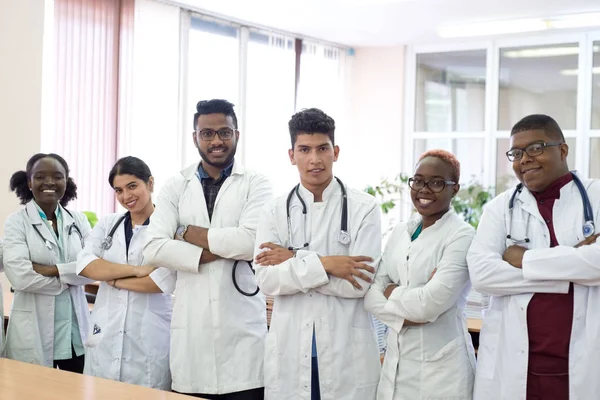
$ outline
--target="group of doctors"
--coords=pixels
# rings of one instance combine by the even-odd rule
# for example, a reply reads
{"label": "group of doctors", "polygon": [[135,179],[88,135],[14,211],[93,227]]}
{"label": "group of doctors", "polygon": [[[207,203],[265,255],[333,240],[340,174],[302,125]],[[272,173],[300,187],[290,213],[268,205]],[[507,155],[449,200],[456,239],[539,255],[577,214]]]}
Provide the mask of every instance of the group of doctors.
{"label": "group of doctors", "polygon": [[[166,182],[158,197],[152,199],[154,180],[148,166],[136,157],[119,159],[107,178],[125,212],[106,216],[92,229],[84,216],[65,207],[77,194],[66,161],[56,154],[37,154],[11,178],[10,186],[25,207],[6,220],[3,265],[15,293],[3,354],[8,358],[209,399],[231,400],[278,399],[368,400],[431,399],[592,399],[600,392],[600,381],[595,378],[600,359],[600,250],[595,223],[600,217],[600,181],[579,179],[567,166],[568,147],[558,124],[549,116],[531,114],[514,125],[507,154],[521,185],[498,196],[486,206],[477,232],[452,210],[451,203],[460,188],[460,163],[449,151],[433,150],[422,154],[408,183],[416,214],[393,230],[382,254],[380,210],[373,196],[347,186],[332,172],[341,150],[335,143],[335,121],[319,109],[301,110],[289,120],[290,161],[299,171],[299,183],[284,196],[274,199],[268,178],[245,168],[234,158],[240,134],[233,105],[225,100],[199,101],[193,120],[193,141],[202,159]],[[492,297],[483,322],[477,364],[463,311],[470,286]],[[383,367],[369,312],[389,326]],[[101,281],[91,318],[82,286],[93,281]],[[267,331],[265,294],[275,297],[271,323]]]}

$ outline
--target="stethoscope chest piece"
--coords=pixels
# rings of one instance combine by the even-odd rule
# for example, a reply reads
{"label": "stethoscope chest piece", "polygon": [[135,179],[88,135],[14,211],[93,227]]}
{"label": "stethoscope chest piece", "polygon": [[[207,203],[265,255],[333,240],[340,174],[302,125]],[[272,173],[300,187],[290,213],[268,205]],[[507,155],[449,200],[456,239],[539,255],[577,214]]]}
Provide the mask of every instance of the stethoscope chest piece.
{"label": "stethoscope chest piece", "polygon": [[351,239],[350,235],[347,231],[343,230],[339,232],[338,239],[339,243],[343,244],[344,245],[349,245],[351,241]]}
{"label": "stethoscope chest piece", "polygon": [[595,226],[593,221],[586,221],[583,226],[583,234],[585,238],[587,238],[593,235],[595,231]]}

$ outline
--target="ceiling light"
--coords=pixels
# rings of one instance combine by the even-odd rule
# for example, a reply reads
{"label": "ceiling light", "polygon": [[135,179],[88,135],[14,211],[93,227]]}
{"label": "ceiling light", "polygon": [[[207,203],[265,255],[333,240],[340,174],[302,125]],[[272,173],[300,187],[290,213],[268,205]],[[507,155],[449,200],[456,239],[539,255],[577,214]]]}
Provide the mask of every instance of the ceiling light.
{"label": "ceiling light", "polygon": [[[578,55],[580,50],[579,46],[571,46],[567,47],[544,47],[502,51],[502,55],[507,58],[536,58],[549,57],[573,55]],[[600,46],[594,46],[593,49],[594,52],[600,52]]]}
{"label": "ceiling light", "polygon": [[561,17],[549,19],[548,23],[551,28],[559,29],[578,28],[587,27],[600,26],[600,13],[589,13],[583,14],[572,15]]}
{"label": "ceiling light", "polygon": [[[560,71],[561,74],[567,76],[575,76],[579,74],[579,70],[577,69],[566,69]],[[592,69],[592,74],[600,74],[600,67],[595,67],[593,68]]]}
{"label": "ceiling light", "polygon": [[545,30],[549,27],[546,22],[540,19],[523,19],[519,20],[497,21],[447,26],[440,27],[438,30],[439,37],[448,38],[483,36],[498,35],[512,33],[518,33],[540,31]]}
{"label": "ceiling light", "polygon": [[579,28],[600,26],[600,13],[596,12],[594,13],[567,15],[554,17],[544,18],[493,21],[446,26],[438,27],[438,33],[440,37],[448,38],[486,36],[529,32],[542,31],[550,29],[558,29]]}

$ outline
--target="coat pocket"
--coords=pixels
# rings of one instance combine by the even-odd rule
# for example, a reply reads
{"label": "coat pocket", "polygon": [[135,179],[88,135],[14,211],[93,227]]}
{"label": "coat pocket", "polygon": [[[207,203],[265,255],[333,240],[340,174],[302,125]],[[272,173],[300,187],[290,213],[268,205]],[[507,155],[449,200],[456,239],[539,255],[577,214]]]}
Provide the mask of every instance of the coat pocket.
{"label": "coat pocket", "polygon": [[32,311],[22,311],[13,309],[10,316],[6,339],[5,354],[7,358],[28,363],[43,364],[43,359],[42,354],[36,348],[41,349],[41,342],[38,342],[39,332],[36,336],[37,326],[36,321],[32,320],[36,317]]}
{"label": "coat pocket", "polygon": [[471,399],[472,395],[474,379],[474,372],[468,352],[464,337],[462,335],[457,337],[448,343],[430,357],[424,360],[422,366],[422,398],[427,399]]}
{"label": "coat pocket", "polygon": [[380,366],[379,351],[376,341],[374,331],[370,329],[352,327],[352,358],[354,370],[354,378],[356,387],[364,387],[377,385],[379,381],[381,368]]}
{"label": "coat pocket", "polygon": [[27,311],[15,310],[13,309],[10,316],[7,334],[7,348],[18,350],[32,350],[34,347],[34,332],[35,328],[33,318],[35,318],[32,311]]}

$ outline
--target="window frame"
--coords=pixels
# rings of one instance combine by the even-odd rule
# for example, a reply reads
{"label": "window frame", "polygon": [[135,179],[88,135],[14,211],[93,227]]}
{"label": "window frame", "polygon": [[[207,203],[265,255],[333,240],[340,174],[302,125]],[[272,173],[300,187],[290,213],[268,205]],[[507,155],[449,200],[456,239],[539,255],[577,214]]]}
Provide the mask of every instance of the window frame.
{"label": "window frame", "polygon": [[[498,120],[500,57],[500,51],[505,48],[551,45],[556,44],[578,43],[579,49],[578,67],[580,72],[577,79],[577,108],[575,129],[564,130],[565,138],[576,138],[576,164],[570,167],[576,169],[583,178],[588,178],[590,170],[590,150],[591,138],[600,138],[600,129],[591,130],[593,43],[600,40],[600,30],[594,30],[574,33],[560,33],[529,35],[515,35],[511,37],[494,38],[487,40],[449,40],[442,43],[413,46],[408,46],[406,50],[405,67],[405,114],[403,146],[405,150],[403,156],[403,171],[412,171],[415,162],[414,149],[414,140],[434,138],[438,139],[445,138],[449,141],[455,139],[484,138],[484,171],[481,184],[485,187],[496,187],[497,139],[509,137],[508,131],[498,129]],[[486,50],[486,81],[484,130],[477,132],[420,132],[415,129],[417,61],[418,54],[445,53],[471,50]]]}

